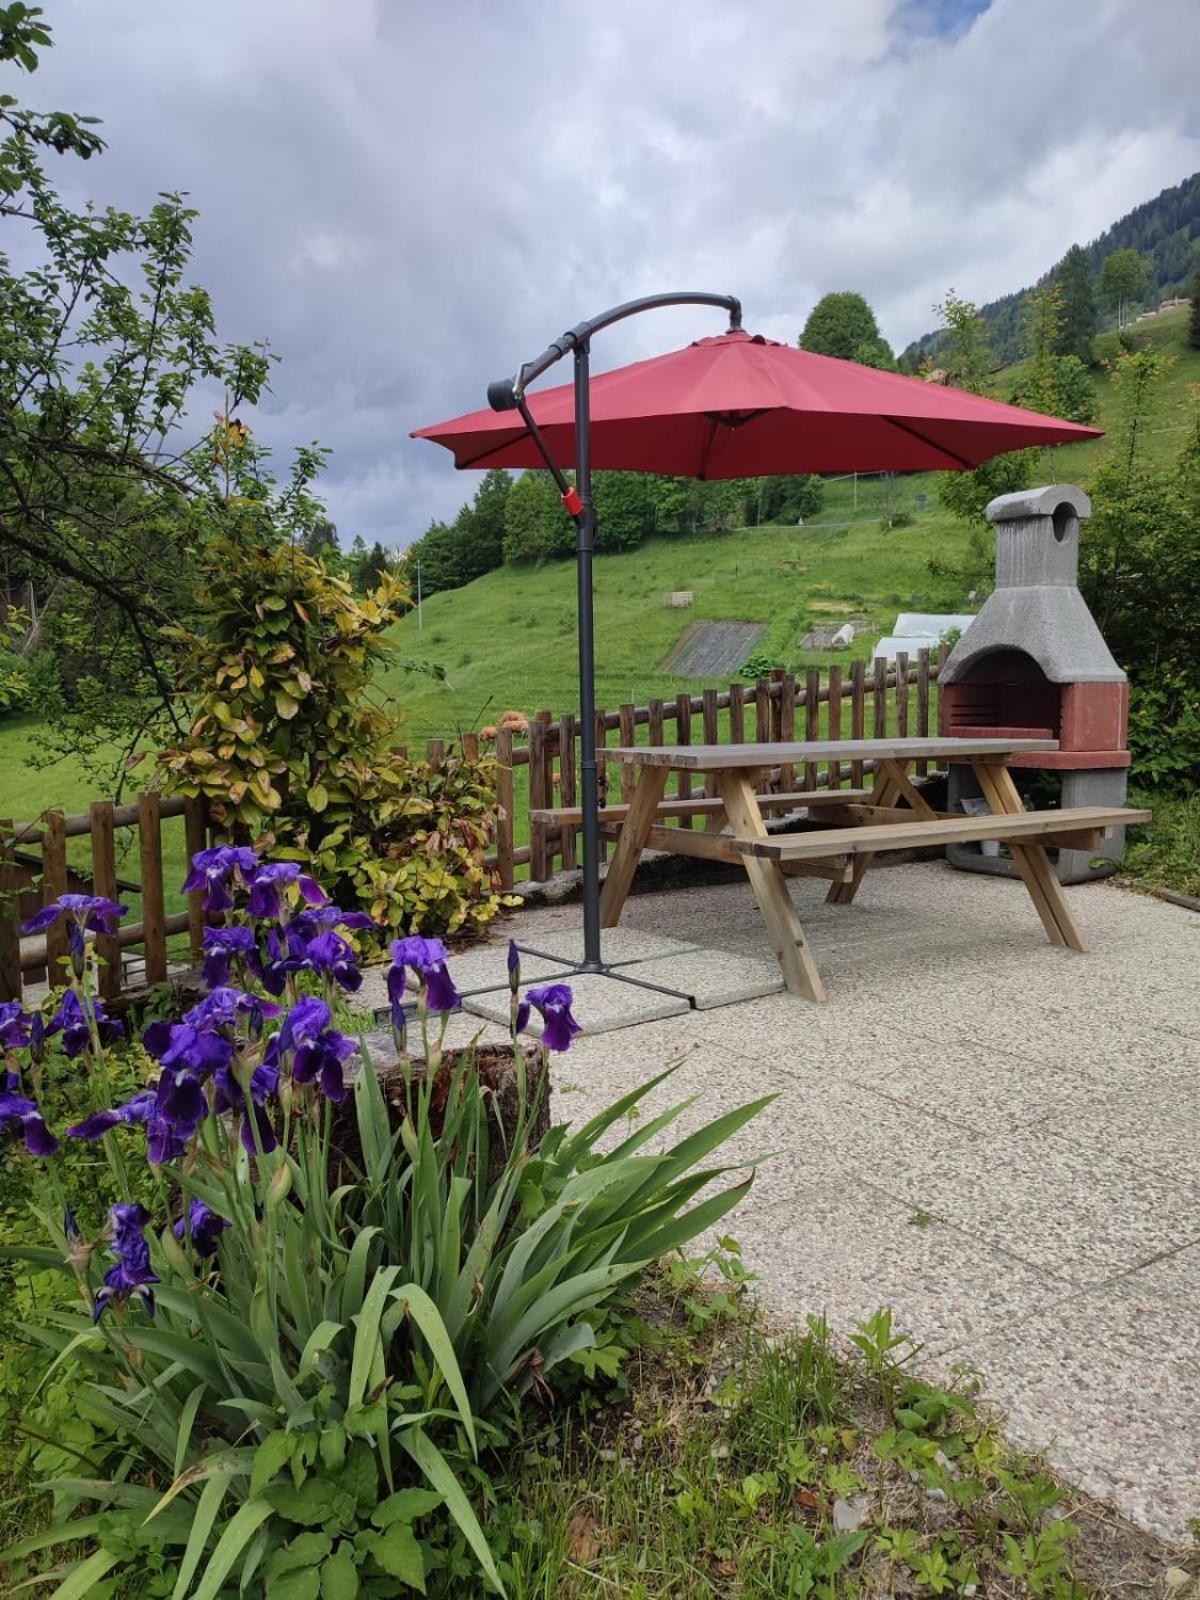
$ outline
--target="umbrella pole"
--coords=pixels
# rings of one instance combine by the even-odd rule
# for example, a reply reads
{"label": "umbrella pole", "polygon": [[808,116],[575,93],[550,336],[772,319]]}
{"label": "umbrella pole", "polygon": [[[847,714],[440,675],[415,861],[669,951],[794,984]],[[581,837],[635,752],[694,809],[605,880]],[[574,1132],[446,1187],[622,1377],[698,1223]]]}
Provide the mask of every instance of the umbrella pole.
{"label": "umbrella pole", "polygon": [[590,442],[589,341],[583,339],[574,349],[574,389],[576,432],[576,490],[582,503],[582,513],[577,519],[577,598],[579,662],[583,864],[584,971],[602,971],[600,921],[599,832],[599,791],[595,735],[595,668],[593,588],[594,515],[592,497]]}

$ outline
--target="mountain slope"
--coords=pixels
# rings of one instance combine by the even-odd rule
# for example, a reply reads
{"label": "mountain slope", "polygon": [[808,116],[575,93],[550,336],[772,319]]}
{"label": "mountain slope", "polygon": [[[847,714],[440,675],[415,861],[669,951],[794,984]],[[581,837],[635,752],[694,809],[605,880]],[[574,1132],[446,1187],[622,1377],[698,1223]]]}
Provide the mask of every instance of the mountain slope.
{"label": "mountain slope", "polygon": [[[1144,256],[1150,267],[1140,304],[1154,307],[1163,299],[1185,292],[1190,276],[1200,265],[1200,172],[1130,211],[1084,248],[1089,259],[1098,308],[1103,309],[1097,288],[1103,260],[1117,249],[1132,248]],[[998,361],[1007,364],[1017,360],[1023,352],[1021,310],[1028,287],[981,306],[980,314],[986,324],[992,349]],[[934,330],[909,345],[903,355],[935,357],[943,333]]]}

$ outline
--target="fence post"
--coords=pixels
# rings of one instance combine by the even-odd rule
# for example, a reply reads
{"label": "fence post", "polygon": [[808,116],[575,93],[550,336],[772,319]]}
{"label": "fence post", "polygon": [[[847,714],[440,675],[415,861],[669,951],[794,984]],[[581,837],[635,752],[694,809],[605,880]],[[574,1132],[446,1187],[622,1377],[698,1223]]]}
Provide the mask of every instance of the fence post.
{"label": "fence post", "polygon": [[[865,663],[861,658],[854,661],[851,668],[851,715],[852,725],[851,736],[853,740],[862,740],[865,736]],[[861,788],[864,780],[864,765],[861,758],[852,762],[851,771],[851,781],[854,787]]]}
{"label": "fence post", "polygon": [[[692,705],[690,691],[676,696],[676,744],[688,746],[691,742],[691,729]],[[692,777],[687,771],[678,772],[677,795],[680,800],[689,800],[693,794]],[[694,818],[690,815],[680,815],[678,826],[689,829],[693,827]]]}
{"label": "fence post", "polygon": [[497,869],[502,890],[511,890],[514,883],[514,802],[513,733],[511,727],[498,727],[495,742],[496,759],[498,764],[497,777],[496,837]]}
{"label": "fence post", "polygon": [[445,753],[445,741],[439,738],[427,740],[426,745],[426,758],[430,766],[435,770],[440,769],[444,763]]}
{"label": "fence post", "polygon": [[167,976],[167,964],[161,830],[160,798],[156,792],[140,795],[138,802],[138,819],[140,866],[142,893],[142,915],[146,981],[150,984],[163,983]]}
{"label": "fence post", "polygon": [[[89,809],[93,892],[111,900],[117,900],[117,889],[113,803],[107,800],[92,801]],[[121,989],[121,959],[119,942],[115,936],[98,934],[96,938],[96,952],[99,962],[98,984],[100,996],[105,1000],[117,998]]]}
{"label": "fence post", "polygon": [[[828,689],[828,732],[830,740],[840,740],[842,736],[842,686],[843,670],[840,664],[830,664],[828,671],[829,678]],[[828,771],[828,787],[839,788],[843,778],[841,763],[831,760]]]}
{"label": "fence post", "polygon": [[879,740],[887,737],[887,704],[888,670],[886,658],[877,656],[873,662],[873,695],[874,699],[873,712],[874,723],[873,736]]}
{"label": "fence post", "polygon": [[769,680],[760,677],[755,683],[755,720],[756,740],[759,744],[772,742],[770,689]]}
{"label": "fence post", "polygon": [[[804,695],[805,703],[805,738],[809,743],[818,740],[820,736],[820,670],[813,667],[807,669]],[[806,790],[815,790],[818,786],[818,770],[816,762],[810,761],[805,765],[804,786]]]}
{"label": "fence post", "polygon": [[[576,800],[576,779],[575,744],[577,720],[573,713],[561,715],[558,722],[559,792],[557,804],[562,807],[573,806]],[[576,831],[574,825],[564,822],[560,829],[560,850],[563,870],[572,870],[576,864]]]}
{"label": "fence post", "polygon": [[731,683],[729,690],[729,743],[734,744],[745,743],[744,726],[745,687],[739,683]]}
{"label": "fence post", "polygon": [[648,741],[651,746],[661,747],[664,743],[664,702],[660,699],[651,699],[648,703]]}
{"label": "fence post", "polygon": [[[43,812],[42,875],[42,902],[46,906],[68,890],[65,824],[65,815],[61,809],[52,808]],[[61,963],[68,953],[68,940],[66,920],[60,917],[45,933],[47,980],[51,988],[64,981],[65,973]]]}
{"label": "fence post", "polygon": [[549,829],[545,823],[533,819],[532,812],[537,809],[549,809],[553,803],[551,762],[552,758],[549,747],[549,729],[553,714],[548,710],[538,710],[529,726],[530,743],[529,752],[530,784],[530,865],[531,875],[535,881],[545,881],[550,875]]}
{"label": "fence post", "polygon": [[19,903],[20,875],[12,859],[13,836],[11,819],[2,819],[0,823],[0,1000],[20,1000],[22,993],[22,974],[20,960],[20,907]]}
{"label": "fence post", "polygon": [[906,652],[896,652],[896,698],[897,720],[897,738],[908,737],[909,688],[908,671],[908,657]]}
{"label": "fence post", "polygon": [[[636,709],[634,705],[626,703],[619,707],[619,739],[621,747],[628,748],[636,746]],[[619,783],[620,787],[620,799],[622,803],[631,803],[636,782],[636,769],[634,763],[623,761],[620,765]]]}
{"label": "fence post", "polygon": [[[917,733],[919,737],[930,737],[930,695],[929,652],[927,648],[920,648],[917,654]],[[929,772],[929,762],[921,761],[916,764],[916,773],[921,777]]]}
{"label": "fence post", "polygon": [[782,685],[785,675],[783,669],[777,668],[772,670],[771,679],[768,691],[770,698],[771,742],[776,743],[782,742]]}
{"label": "fence post", "polygon": [[[607,806],[611,768],[604,755],[608,742],[608,732],[607,713],[605,709],[597,708],[595,716],[595,744],[597,755],[597,782],[599,803],[602,807]],[[598,841],[598,860],[602,863],[606,860],[608,848],[606,840],[602,836]]]}
{"label": "fence post", "polygon": [[[714,689],[705,689],[702,694],[702,722],[703,742],[714,746],[720,742],[719,731],[718,692]],[[716,775],[710,773],[705,776],[704,792],[707,797],[714,797],[718,792],[718,783]]]}

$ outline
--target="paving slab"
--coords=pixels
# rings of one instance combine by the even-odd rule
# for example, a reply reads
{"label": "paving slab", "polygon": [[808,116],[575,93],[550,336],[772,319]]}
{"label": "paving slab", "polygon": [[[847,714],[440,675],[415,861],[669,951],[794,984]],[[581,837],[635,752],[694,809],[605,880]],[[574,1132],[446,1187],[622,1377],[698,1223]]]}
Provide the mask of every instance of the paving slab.
{"label": "paving slab", "polygon": [[[698,949],[694,941],[668,937],[631,926],[620,926],[602,931],[602,957],[607,964],[617,966],[659,958],[685,955]],[[541,956],[549,956],[562,963],[577,963],[584,957],[584,940],[577,915],[575,927],[568,929],[547,929],[544,936],[525,936],[520,926],[513,932],[520,945],[535,948]],[[522,953],[522,977],[526,977],[526,962],[532,958]]]}
{"label": "paving slab", "polygon": [[726,950],[693,948],[687,951],[664,954],[655,959],[639,961],[631,970],[636,976],[686,993],[697,1010],[705,1010],[784,991],[781,968],[772,954],[742,954]]}

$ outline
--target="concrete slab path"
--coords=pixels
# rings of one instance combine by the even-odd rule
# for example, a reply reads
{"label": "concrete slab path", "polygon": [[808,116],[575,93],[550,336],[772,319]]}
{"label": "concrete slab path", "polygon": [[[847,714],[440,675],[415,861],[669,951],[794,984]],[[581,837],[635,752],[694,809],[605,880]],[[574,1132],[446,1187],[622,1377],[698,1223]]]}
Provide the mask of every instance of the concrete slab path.
{"label": "concrete slab path", "polygon": [[[780,993],[589,1036],[583,985],[577,1009],[586,1032],[556,1068],[556,1113],[582,1118],[672,1061],[681,1066],[646,1111],[697,1092],[684,1127],[766,1092],[779,1098],[735,1143],[743,1160],[773,1151],[731,1224],[767,1303],[784,1316],[823,1311],[838,1328],[884,1304],[943,1367],[962,1361],[983,1372],[986,1392],[1010,1411],[1009,1435],[1048,1452],[1070,1478],[1162,1536],[1184,1540],[1200,1501],[1200,917],[1106,883],[1067,891],[1093,949],[1084,957],[1049,946],[1021,883],[960,874],[939,863],[876,871],[853,907],[825,906],[823,883],[796,879],[792,892],[829,988],[825,1007]],[[699,947],[685,963],[761,962],[765,935],[749,890],[737,884],[639,896],[629,900],[620,936],[656,936]],[[578,906],[523,911],[516,924],[522,942],[536,947],[579,930]]]}

